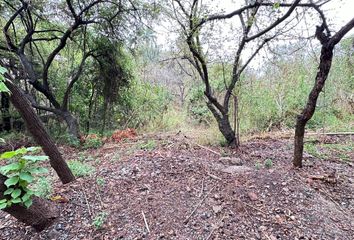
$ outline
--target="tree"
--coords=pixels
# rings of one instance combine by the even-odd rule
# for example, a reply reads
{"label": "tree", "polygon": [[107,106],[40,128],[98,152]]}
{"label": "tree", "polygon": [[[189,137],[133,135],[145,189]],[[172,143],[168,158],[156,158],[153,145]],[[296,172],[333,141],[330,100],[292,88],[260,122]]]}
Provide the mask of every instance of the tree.
{"label": "tree", "polygon": [[[29,95],[32,106],[37,109],[54,113],[66,122],[70,134],[75,138],[79,138],[80,132],[79,124],[76,118],[70,110],[69,101],[74,87],[82,76],[87,60],[92,57],[95,50],[91,48],[88,37],[92,36],[95,38],[102,35],[111,40],[120,41],[126,37],[123,33],[134,34],[134,27],[138,28],[144,25],[137,14],[143,11],[141,6],[149,7],[148,2],[108,0],[86,1],[75,2],[70,0],[65,1],[13,1],[15,2],[5,1],[5,12],[8,16],[3,28],[5,46],[0,46],[0,50],[11,53],[16,56],[26,74],[25,81],[44,97],[45,101]],[[68,72],[67,76],[60,80],[57,74],[51,72],[56,64],[60,64],[65,58],[63,51],[70,45],[81,52],[75,57],[81,59],[70,63],[75,66],[73,70],[60,69],[61,72]],[[62,17],[52,17],[51,6],[56,6]],[[65,85],[64,93],[53,90],[60,85]]]}
{"label": "tree", "polygon": [[315,35],[320,42],[322,47],[321,48],[320,60],[317,74],[315,79],[315,83],[309,95],[306,105],[302,111],[297,117],[295,129],[294,148],[294,154],[293,163],[295,167],[302,167],[303,152],[304,140],[305,129],[307,122],[311,119],[315,112],[317,100],[324,86],[330,71],[332,64],[333,56],[333,52],[336,46],[350,30],[354,28],[354,18],[346,24],[337,32],[332,36],[327,24],[324,14],[321,14],[322,20],[322,26],[317,26]]}
{"label": "tree", "polygon": [[[300,0],[296,0],[292,3],[285,2],[279,3],[272,3],[261,1],[247,1],[239,8],[227,14],[210,14],[208,9],[199,0],[195,0],[185,3],[179,0],[172,0],[172,14],[170,13],[180,26],[190,52],[189,61],[197,71],[205,86],[204,94],[207,100],[207,106],[217,121],[219,129],[227,141],[230,146],[238,147],[239,143],[237,135],[230,122],[230,101],[234,96],[236,101],[237,96],[234,92],[236,85],[239,81],[244,71],[256,56],[269,42],[290,31],[298,24],[301,18],[301,13],[296,12],[297,17],[291,17],[297,8],[305,9],[310,8],[317,10],[317,7],[329,1],[323,1],[304,3],[300,3]],[[205,46],[212,45],[205,41],[217,34],[216,28],[210,27],[209,32],[203,34],[203,27],[205,30],[207,25],[225,21],[235,17],[239,17],[240,33],[236,39],[237,48],[233,56],[231,77],[225,84],[224,94],[223,98],[216,98],[210,82],[210,77],[209,68],[213,61],[211,60],[212,56],[208,55],[206,50],[204,50]],[[222,42],[222,37],[218,39]]]}

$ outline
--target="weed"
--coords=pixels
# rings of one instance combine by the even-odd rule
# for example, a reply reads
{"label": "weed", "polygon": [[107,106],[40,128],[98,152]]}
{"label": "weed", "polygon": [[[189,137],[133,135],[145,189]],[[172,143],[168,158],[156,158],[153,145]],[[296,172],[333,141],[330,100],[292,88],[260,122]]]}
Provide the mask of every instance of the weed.
{"label": "weed", "polygon": [[69,168],[70,168],[73,173],[76,177],[80,177],[87,176],[95,172],[95,168],[92,165],[75,160],[70,160],[72,161],[68,161]]}
{"label": "weed", "polygon": [[272,160],[270,159],[266,159],[264,163],[265,167],[269,169],[270,168],[272,168],[273,164]]}
{"label": "weed", "polygon": [[257,162],[256,161],[255,166],[256,170],[260,170],[262,167],[261,163]]}
{"label": "weed", "polygon": [[93,225],[97,230],[102,229],[103,225],[105,222],[107,218],[108,214],[108,213],[103,211],[101,212],[94,217],[96,218],[94,218],[92,223]]}
{"label": "weed", "polygon": [[143,150],[148,150],[150,151],[156,148],[157,145],[155,140],[149,140],[145,143],[143,143],[139,145],[139,148]]}
{"label": "weed", "polygon": [[96,179],[96,183],[101,187],[103,187],[105,184],[105,180],[102,178],[100,177]]}
{"label": "weed", "polygon": [[33,187],[37,196],[45,198],[49,198],[53,191],[52,182],[50,178],[41,176],[36,182]]}
{"label": "weed", "polygon": [[91,148],[96,149],[102,146],[103,144],[102,140],[99,138],[87,138],[83,146],[84,149],[89,149]]}

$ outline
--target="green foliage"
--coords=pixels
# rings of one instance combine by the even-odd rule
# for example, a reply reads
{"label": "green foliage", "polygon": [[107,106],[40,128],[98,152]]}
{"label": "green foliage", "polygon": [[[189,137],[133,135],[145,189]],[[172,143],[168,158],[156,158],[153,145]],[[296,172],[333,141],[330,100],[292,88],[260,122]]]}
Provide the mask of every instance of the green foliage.
{"label": "green foliage", "polygon": [[9,207],[13,204],[22,204],[27,208],[31,206],[32,202],[32,196],[37,193],[29,189],[29,185],[34,182],[34,175],[40,174],[47,173],[48,170],[42,167],[38,167],[37,164],[38,162],[47,160],[49,158],[47,156],[25,155],[29,153],[36,153],[41,149],[37,147],[30,147],[28,148],[21,148],[14,151],[10,151],[3,153],[0,157],[0,159],[6,159],[8,164],[0,168],[0,172],[5,175],[7,179],[4,183],[8,189],[4,193],[5,198],[0,200],[0,209],[3,209]]}
{"label": "green foliage", "polygon": [[102,146],[103,144],[102,140],[99,138],[88,138],[90,139],[86,139],[84,144],[83,147],[85,149],[93,148],[96,149]]}
{"label": "green foliage", "polygon": [[5,80],[4,74],[5,74],[7,70],[4,68],[0,66],[0,92],[10,92],[10,91],[7,87],[4,82]]}
{"label": "green foliage", "polygon": [[91,174],[95,172],[95,168],[91,165],[77,160],[70,160],[69,162],[68,160],[68,165],[74,175],[77,177],[89,176]]}
{"label": "green foliage", "polygon": [[160,86],[139,80],[135,80],[131,82],[130,86],[122,95],[122,102],[121,111],[116,115],[116,119],[118,119],[121,125],[132,128],[143,128],[149,125],[150,123],[163,118],[164,115],[167,111],[170,103],[172,99],[170,95],[167,90]]}
{"label": "green foliage", "polygon": [[143,150],[148,150],[150,151],[155,149],[157,145],[156,141],[154,140],[148,140],[148,141],[139,145],[139,148]]}
{"label": "green foliage", "polygon": [[98,213],[93,220],[92,224],[93,224],[94,227],[98,230],[102,228],[108,216],[108,213],[103,211],[99,213]]}
{"label": "green foliage", "polygon": [[261,163],[257,162],[256,161],[255,166],[256,170],[260,170],[262,167]]}
{"label": "green foliage", "polygon": [[264,163],[264,166],[269,169],[270,168],[272,168],[273,164],[272,160],[270,159],[266,159]]}
{"label": "green foliage", "polygon": [[43,177],[39,177],[39,178],[33,186],[33,188],[37,196],[45,198],[49,198],[51,194],[52,196],[53,191],[52,182],[50,179],[50,178],[42,176]]}
{"label": "green foliage", "polygon": [[99,185],[97,186],[104,187],[105,183],[105,182],[104,178],[99,177],[99,178],[96,179],[96,183]]}

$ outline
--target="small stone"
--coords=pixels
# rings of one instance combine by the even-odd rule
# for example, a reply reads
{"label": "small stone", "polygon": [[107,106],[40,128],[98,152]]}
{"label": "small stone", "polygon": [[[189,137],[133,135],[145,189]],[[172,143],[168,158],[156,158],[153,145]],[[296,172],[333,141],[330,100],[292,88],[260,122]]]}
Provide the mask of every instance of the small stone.
{"label": "small stone", "polygon": [[250,192],[247,194],[250,199],[250,200],[255,201],[259,200],[258,199],[257,193],[256,195],[254,192]]}
{"label": "small stone", "polygon": [[219,206],[217,205],[212,207],[213,210],[216,214],[222,211],[223,207],[222,209],[222,206]]}
{"label": "small stone", "polygon": [[52,239],[54,240],[59,239],[59,238],[61,235],[62,234],[55,229],[52,229],[48,234],[48,238],[52,240]]}
{"label": "small stone", "polygon": [[267,230],[267,227],[263,226],[260,226],[259,229],[259,231],[263,232]]}

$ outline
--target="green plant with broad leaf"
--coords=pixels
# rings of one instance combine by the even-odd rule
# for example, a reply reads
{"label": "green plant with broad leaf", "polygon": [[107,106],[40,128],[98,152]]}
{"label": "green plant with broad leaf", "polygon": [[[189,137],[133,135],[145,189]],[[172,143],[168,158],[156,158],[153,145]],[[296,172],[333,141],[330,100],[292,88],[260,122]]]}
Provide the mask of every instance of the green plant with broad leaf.
{"label": "green plant with broad leaf", "polygon": [[49,156],[44,156],[30,155],[38,152],[42,148],[36,147],[30,147],[28,148],[22,148],[12,151],[5,152],[0,156],[0,160],[8,160],[7,165],[1,167],[0,170],[1,174],[5,175],[7,179],[4,183],[7,188],[3,193],[4,197],[3,199],[0,199],[0,209],[4,209],[13,205],[14,204],[21,204],[28,208],[32,205],[32,198],[36,193],[29,189],[29,185],[34,182],[35,178],[34,176],[38,174],[43,174],[49,171],[45,168],[37,166],[38,162],[47,160]]}

